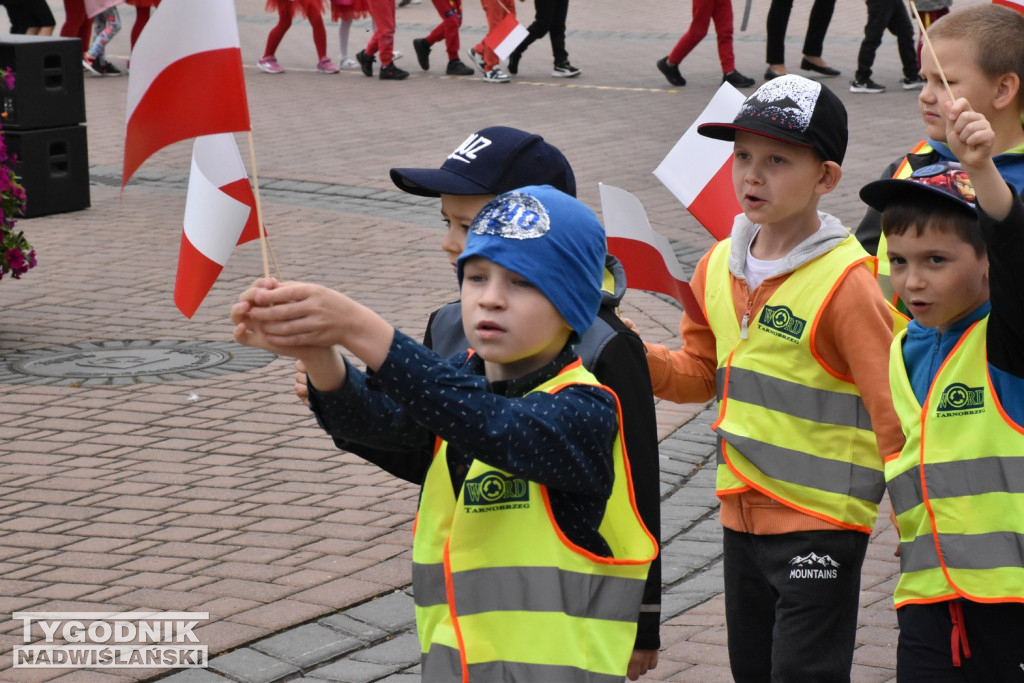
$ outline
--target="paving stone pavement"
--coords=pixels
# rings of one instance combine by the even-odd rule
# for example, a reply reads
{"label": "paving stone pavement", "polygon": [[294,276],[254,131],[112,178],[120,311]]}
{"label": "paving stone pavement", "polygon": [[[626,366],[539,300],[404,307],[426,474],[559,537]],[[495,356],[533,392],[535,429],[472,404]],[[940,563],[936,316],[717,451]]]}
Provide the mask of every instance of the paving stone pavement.
{"label": "paving stone pavement", "polygon": [[[225,372],[64,378],[29,376],[16,361],[59,349],[151,347],[158,344],[223,344],[230,348],[229,304],[263,269],[258,245],[239,247],[196,316],[186,320],[173,306],[172,293],[191,147],[183,142],[156,153],[120,192],[126,78],[85,79],[92,208],[21,221],[38,253],[39,266],[22,279],[0,281],[0,681],[115,683],[162,678],[175,681],[413,681],[419,679],[409,591],[411,532],[418,490],[333,447],[291,394],[292,365],[284,359],[249,359]],[[640,198],[655,229],[667,236],[689,269],[712,240],[651,173],[722,82],[712,34],[685,61],[686,88],[670,88],[655,67],[690,21],[689,3],[659,0],[625,4],[606,0],[573,0],[569,18],[569,51],[584,73],[577,80],[552,79],[544,41],[527,51],[513,84],[501,87],[419,70],[412,58],[411,39],[425,34],[438,20],[429,1],[398,9],[397,45],[412,76],[402,83],[366,79],[358,72],[318,75],[307,22],[296,22],[276,54],[287,73],[272,77],[254,69],[275,18],[263,12],[263,0],[236,0],[262,202],[275,258],[285,278],[316,281],[347,291],[411,334],[419,335],[429,311],[456,295],[451,273],[441,264],[438,204],[397,191],[387,177],[390,166],[434,166],[471,131],[501,123],[539,132],[564,151],[576,170],[581,200],[599,208],[597,182],[623,187]],[[659,403],[664,590],[661,663],[642,680],[730,681],[725,647],[720,545],[711,467],[711,413],[706,406]],[[207,669],[12,669],[13,650],[24,638],[13,612],[104,612],[133,610],[208,611],[210,619],[194,631],[211,654]],[[863,3],[838,2],[824,56],[845,75],[829,81],[850,112],[851,142],[840,187],[821,206],[853,225],[863,211],[856,191],[919,137],[914,93],[896,89],[876,96],[848,94],[864,19]],[[897,631],[890,598],[898,565],[891,553],[895,540],[884,504],[864,568],[854,681],[892,681]],[[631,290],[622,308],[652,342],[678,343],[678,307],[662,297]],[[766,2],[759,2],[735,42],[738,68],[761,82]],[[875,80],[893,85],[901,75],[894,42],[888,36],[877,54]],[[796,67],[809,3],[796,3],[787,40],[790,65]],[[471,0],[465,5],[464,49],[485,34],[482,10]],[[116,63],[125,63],[133,8],[121,5],[124,28],[107,49]],[[353,49],[363,46],[368,22],[355,23]],[[331,55],[337,51],[337,24],[328,24]],[[63,6],[49,0],[60,24]],[[246,136],[236,136],[247,160]]]}

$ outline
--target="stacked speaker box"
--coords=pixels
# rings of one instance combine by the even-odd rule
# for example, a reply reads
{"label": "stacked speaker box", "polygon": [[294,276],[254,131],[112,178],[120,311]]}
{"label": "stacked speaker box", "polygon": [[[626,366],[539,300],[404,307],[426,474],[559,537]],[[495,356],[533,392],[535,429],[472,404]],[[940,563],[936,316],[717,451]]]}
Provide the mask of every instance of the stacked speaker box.
{"label": "stacked speaker box", "polygon": [[90,206],[88,161],[81,43],[79,39],[18,35],[0,35],[0,69],[11,68],[16,83],[11,91],[0,78],[0,123],[9,154],[18,156],[13,168],[26,191],[25,218],[84,209]]}

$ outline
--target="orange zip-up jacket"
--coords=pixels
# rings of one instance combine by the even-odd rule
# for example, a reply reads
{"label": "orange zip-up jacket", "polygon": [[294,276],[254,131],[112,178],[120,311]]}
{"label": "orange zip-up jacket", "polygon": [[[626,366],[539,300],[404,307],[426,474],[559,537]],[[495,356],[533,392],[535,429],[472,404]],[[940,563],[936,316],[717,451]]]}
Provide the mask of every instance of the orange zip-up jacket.
{"label": "orange zip-up jacket", "polygon": [[[893,407],[888,380],[888,359],[892,336],[893,319],[872,273],[865,268],[855,268],[838,287],[822,316],[816,340],[816,352],[838,374],[853,377],[870,415],[880,452],[883,457],[901,451],[905,439]],[[676,351],[661,345],[645,344],[654,396],[679,403],[701,402],[714,398],[717,361],[715,336],[709,326],[697,323],[684,313],[680,325],[683,347]],[[736,531],[765,535],[814,530],[840,530],[838,526],[795,510],[755,490],[721,497],[720,520],[723,526]],[[783,282],[792,275],[793,271],[764,280],[752,293],[745,280],[730,273],[733,300],[737,321],[746,314],[755,321],[761,309]],[[691,284],[699,305],[704,309],[707,261],[710,254],[705,254],[696,267]]]}

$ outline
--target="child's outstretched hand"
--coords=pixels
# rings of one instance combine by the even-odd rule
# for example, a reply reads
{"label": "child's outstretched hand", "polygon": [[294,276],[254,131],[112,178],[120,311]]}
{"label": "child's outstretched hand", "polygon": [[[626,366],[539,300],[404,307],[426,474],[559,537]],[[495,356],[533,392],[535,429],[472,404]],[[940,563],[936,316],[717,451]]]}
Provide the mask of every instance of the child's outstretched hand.
{"label": "child's outstretched hand", "polygon": [[319,285],[297,282],[282,282],[269,278],[258,280],[240,296],[231,312],[235,341],[301,360],[315,386],[322,390],[331,390],[344,381],[344,367],[333,347],[338,344],[345,347],[372,369],[377,369],[387,356],[395,330],[376,313],[341,293]]}
{"label": "child's outstretched hand", "polygon": [[947,102],[946,140],[950,149],[967,169],[978,166],[992,158],[995,135],[990,123],[983,114],[973,110],[966,99],[959,98],[952,102]]}
{"label": "child's outstretched hand", "polygon": [[997,221],[1003,220],[1009,213],[1014,200],[1014,195],[1006,184],[993,160],[993,150],[995,142],[995,134],[989,121],[981,114],[973,110],[966,99],[959,98],[951,103],[947,103],[946,137],[949,148],[959,160],[970,178],[976,197],[976,202],[989,217]]}
{"label": "child's outstretched hand", "polygon": [[239,301],[232,309],[232,320],[236,325],[235,337],[240,343],[260,346],[287,355],[301,357],[295,352],[307,347],[329,348],[335,344],[344,343],[344,320],[346,312],[357,304],[345,295],[321,286],[298,282],[282,282],[270,278],[258,280],[240,296]]}

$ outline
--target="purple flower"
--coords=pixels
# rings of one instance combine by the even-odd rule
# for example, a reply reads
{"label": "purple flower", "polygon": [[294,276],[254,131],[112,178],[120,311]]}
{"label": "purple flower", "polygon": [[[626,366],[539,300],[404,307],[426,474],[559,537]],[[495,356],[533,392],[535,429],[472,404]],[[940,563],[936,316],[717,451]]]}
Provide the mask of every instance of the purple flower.
{"label": "purple flower", "polygon": [[19,247],[11,247],[6,253],[6,258],[9,268],[13,273],[15,278],[21,273],[27,272],[28,268],[23,253]]}

